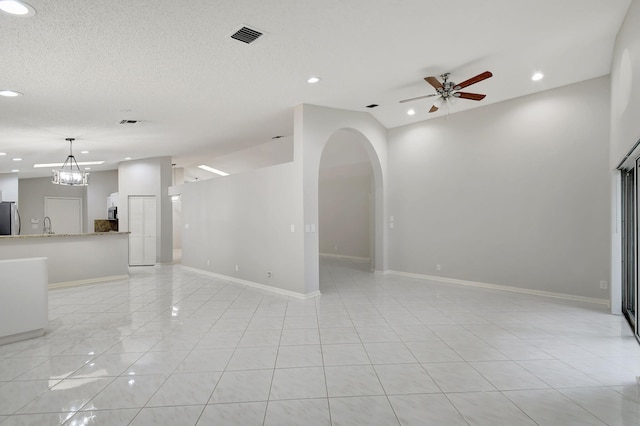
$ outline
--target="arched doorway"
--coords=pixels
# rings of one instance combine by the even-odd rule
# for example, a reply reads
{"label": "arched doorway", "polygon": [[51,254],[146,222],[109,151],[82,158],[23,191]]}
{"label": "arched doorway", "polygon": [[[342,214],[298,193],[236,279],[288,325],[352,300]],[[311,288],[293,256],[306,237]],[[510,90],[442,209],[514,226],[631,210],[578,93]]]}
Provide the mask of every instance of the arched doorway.
{"label": "arched doorway", "polygon": [[387,262],[385,242],[387,230],[385,217],[386,213],[386,194],[387,130],[369,114],[304,104],[296,107],[294,117],[294,162],[299,168],[302,179],[299,193],[302,199],[302,213],[304,234],[302,235],[303,253],[304,294],[313,296],[319,294],[319,242],[316,227],[319,212],[318,197],[320,166],[321,157],[327,143],[337,132],[350,132],[358,137],[368,156],[372,168],[374,211],[373,225],[374,229],[372,263],[376,273],[385,273]]}
{"label": "arched doorway", "polygon": [[319,167],[318,192],[318,227],[319,253],[321,258],[341,259],[366,265],[367,270],[374,270],[375,248],[375,189],[371,161],[365,147],[368,142],[364,136],[358,132],[343,129],[336,132],[329,138],[323,150]]}

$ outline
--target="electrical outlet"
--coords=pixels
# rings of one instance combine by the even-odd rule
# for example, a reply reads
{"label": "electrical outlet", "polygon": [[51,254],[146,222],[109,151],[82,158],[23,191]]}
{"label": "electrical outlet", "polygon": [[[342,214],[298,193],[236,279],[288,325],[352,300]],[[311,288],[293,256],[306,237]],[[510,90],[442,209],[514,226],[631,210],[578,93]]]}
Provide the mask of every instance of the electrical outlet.
{"label": "electrical outlet", "polygon": [[236,264],[235,267],[235,271],[238,272],[239,270],[239,265]]}
{"label": "electrical outlet", "polygon": [[436,264],[436,269],[437,271],[441,271],[441,264]]}
{"label": "electrical outlet", "polygon": [[271,271],[267,271],[267,276],[268,278],[272,278],[273,275]]}
{"label": "electrical outlet", "polygon": [[606,289],[608,288],[608,284],[607,281],[600,281],[600,288],[602,289]]}
{"label": "electrical outlet", "polygon": [[207,266],[210,266],[210,261],[208,258],[207,262]]}

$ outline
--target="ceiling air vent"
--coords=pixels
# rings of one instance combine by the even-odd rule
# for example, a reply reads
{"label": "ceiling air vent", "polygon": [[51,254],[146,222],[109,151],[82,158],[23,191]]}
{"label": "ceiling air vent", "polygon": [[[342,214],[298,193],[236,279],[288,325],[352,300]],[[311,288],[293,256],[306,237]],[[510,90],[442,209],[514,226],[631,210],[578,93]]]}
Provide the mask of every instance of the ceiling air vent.
{"label": "ceiling air vent", "polygon": [[263,33],[245,26],[244,26],[230,36],[235,39],[244,43],[249,44],[253,42],[263,35]]}
{"label": "ceiling air vent", "polygon": [[367,105],[366,108],[374,108],[380,106],[377,104],[369,104],[371,105]]}
{"label": "ceiling air vent", "polygon": [[119,124],[124,125],[130,125],[139,123],[139,121],[137,120],[125,120],[127,119],[119,121]]}

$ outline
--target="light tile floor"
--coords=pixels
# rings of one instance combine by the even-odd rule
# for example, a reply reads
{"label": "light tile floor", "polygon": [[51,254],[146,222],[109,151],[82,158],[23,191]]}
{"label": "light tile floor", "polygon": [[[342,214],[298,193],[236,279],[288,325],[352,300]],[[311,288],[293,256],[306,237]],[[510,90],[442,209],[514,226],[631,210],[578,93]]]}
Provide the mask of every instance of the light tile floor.
{"label": "light tile floor", "polygon": [[622,317],[610,315],[602,306],[369,273],[363,263],[322,259],[321,268],[321,298],[300,301],[227,282],[170,265],[132,269],[130,280],[49,292],[50,326],[45,337],[0,347],[0,426],[19,425],[360,425],[640,425],[640,348]]}

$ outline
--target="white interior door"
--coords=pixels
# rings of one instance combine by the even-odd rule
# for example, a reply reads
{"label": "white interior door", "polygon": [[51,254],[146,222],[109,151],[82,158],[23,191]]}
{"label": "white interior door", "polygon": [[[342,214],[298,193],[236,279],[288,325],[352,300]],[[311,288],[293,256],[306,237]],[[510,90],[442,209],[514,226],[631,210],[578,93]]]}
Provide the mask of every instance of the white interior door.
{"label": "white interior door", "polygon": [[129,224],[129,264],[133,266],[148,265],[154,265],[156,262],[156,196],[130,196],[128,200]]}
{"label": "white interior door", "polygon": [[58,234],[69,234],[82,233],[82,198],[62,197],[45,197],[44,210],[44,216],[51,218],[51,231]]}

